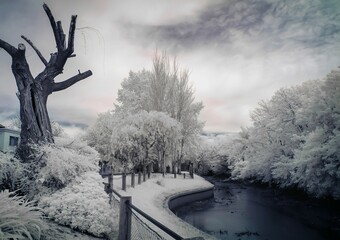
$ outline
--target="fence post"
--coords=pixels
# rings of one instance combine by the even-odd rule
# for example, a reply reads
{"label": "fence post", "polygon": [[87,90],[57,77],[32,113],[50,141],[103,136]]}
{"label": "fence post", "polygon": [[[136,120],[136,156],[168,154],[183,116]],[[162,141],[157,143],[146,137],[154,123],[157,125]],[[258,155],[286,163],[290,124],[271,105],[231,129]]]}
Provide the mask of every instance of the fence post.
{"label": "fence post", "polygon": [[147,166],[143,165],[143,182],[147,181],[146,180],[146,167]]}
{"label": "fence post", "polygon": [[119,235],[118,239],[121,240],[130,240],[131,238],[131,209],[129,209],[128,205],[131,205],[131,197],[129,196],[122,196],[120,200],[120,206],[119,225]]}
{"label": "fence post", "polygon": [[194,179],[193,165],[193,163],[190,163],[189,166],[189,173],[192,179],[193,177]]}
{"label": "fence post", "polygon": [[141,172],[139,170],[138,175],[138,184],[141,184]]}
{"label": "fence post", "polygon": [[133,187],[134,189],[135,185],[135,175],[134,171],[132,171],[131,176],[131,187]]}
{"label": "fence post", "polygon": [[112,190],[113,188],[113,176],[112,174],[108,176],[108,180],[109,194],[109,204],[112,204],[113,198]]}
{"label": "fence post", "polygon": [[177,176],[177,164],[175,163],[173,167],[174,178],[178,177]]}
{"label": "fence post", "polygon": [[126,191],[126,174],[124,170],[122,177],[122,190],[125,191]]}
{"label": "fence post", "polygon": [[149,164],[147,169],[148,171],[147,170],[148,178],[149,179],[150,179],[151,173],[151,164]]}

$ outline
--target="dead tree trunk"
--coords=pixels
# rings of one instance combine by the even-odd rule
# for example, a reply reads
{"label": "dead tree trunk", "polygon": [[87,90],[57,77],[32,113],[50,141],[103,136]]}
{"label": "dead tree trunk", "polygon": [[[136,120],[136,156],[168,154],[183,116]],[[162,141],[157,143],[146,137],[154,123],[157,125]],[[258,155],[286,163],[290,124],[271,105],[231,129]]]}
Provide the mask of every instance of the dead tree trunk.
{"label": "dead tree trunk", "polygon": [[31,152],[30,144],[37,144],[49,142],[52,143],[54,142],[51,129],[51,125],[46,106],[48,96],[54,92],[63,90],[71,86],[77,82],[86,78],[92,75],[91,70],[81,73],[78,69],[78,74],[62,82],[54,82],[55,77],[62,73],[65,64],[68,58],[74,57],[74,39],[77,15],[72,16],[70,24],[68,40],[66,45],[66,35],[63,30],[61,22],[55,22],[54,18],[48,6],[44,3],[43,7],[50,21],[57,47],[57,52],[51,54],[49,61],[46,60],[41,53],[27,37],[21,36],[35,51],[45,66],[44,70],[34,78],[31,73],[29,66],[26,60],[25,53],[26,48],[24,44],[20,43],[17,48],[0,39],[0,48],[3,48],[12,58],[12,71],[15,78],[18,90],[17,94],[20,104],[21,134],[21,140],[17,152],[21,159],[25,160],[29,159]]}

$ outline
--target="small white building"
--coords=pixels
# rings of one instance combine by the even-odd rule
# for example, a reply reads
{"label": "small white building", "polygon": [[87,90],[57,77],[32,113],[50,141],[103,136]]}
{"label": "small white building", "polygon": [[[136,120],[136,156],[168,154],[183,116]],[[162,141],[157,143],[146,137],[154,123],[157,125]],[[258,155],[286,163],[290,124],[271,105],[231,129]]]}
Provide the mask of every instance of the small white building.
{"label": "small white building", "polygon": [[20,139],[20,131],[15,130],[7,128],[4,126],[0,124],[0,151],[5,152],[14,152],[19,143]]}

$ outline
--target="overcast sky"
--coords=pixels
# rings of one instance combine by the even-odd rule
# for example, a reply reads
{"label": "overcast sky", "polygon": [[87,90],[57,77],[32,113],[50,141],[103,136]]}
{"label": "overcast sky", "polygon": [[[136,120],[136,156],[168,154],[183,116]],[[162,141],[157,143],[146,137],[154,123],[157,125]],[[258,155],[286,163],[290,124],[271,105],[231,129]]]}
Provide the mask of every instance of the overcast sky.
{"label": "overcast sky", "polygon": [[[196,92],[196,101],[202,101],[205,107],[200,116],[202,120],[206,121],[205,130],[233,132],[250,125],[249,112],[256,107],[259,101],[269,99],[278,88],[292,86],[307,80],[323,78],[332,70],[340,66],[340,0],[226,0],[222,1],[206,0],[126,0],[122,1],[102,0],[60,0],[56,1],[46,0],[53,13],[56,20],[62,20],[65,32],[67,32],[71,14],[78,14],[75,47],[76,58],[72,58],[66,63],[64,73],[55,80],[62,81],[76,74],[80,71],[93,70],[93,76],[49,97],[48,106],[51,119],[66,125],[86,126],[94,122],[98,113],[112,109],[121,83],[131,70],[151,69],[152,57],[156,48],[167,51],[170,56],[176,56],[180,66],[190,70],[190,79]],[[39,48],[46,58],[55,50],[55,43],[48,19],[42,7],[43,1],[35,0],[0,0],[0,38],[16,46],[23,41],[20,36],[25,35]],[[19,104],[16,95],[16,84],[11,72],[11,58],[4,50],[0,50],[0,123],[6,123],[18,112]],[[31,48],[27,46],[27,58],[34,76],[43,70],[43,65]]]}

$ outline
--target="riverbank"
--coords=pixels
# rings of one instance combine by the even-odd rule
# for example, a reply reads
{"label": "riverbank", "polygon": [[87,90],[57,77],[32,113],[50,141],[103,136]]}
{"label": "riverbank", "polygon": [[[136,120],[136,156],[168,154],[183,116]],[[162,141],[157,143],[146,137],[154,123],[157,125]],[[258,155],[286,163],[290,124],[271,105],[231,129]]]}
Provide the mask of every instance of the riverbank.
{"label": "riverbank", "polygon": [[230,174],[228,173],[226,174],[222,174],[214,175],[214,174],[202,176],[205,179],[213,184],[216,181],[218,181],[234,183],[246,185],[259,187],[262,188],[269,188],[274,189],[284,194],[291,195],[296,197],[300,197],[302,199],[314,199],[326,202],[329,204],[336,203],[340,203],[340,199],[337,200],[330,196],[316,197],[316,196],[309,193],[300,188],[291,186],[285,188],[273,182],[264,182],[254,179],[232,179]]}
{"label": "riverbank", "polygon": [[[184,179],[182,175],[177,175],[176,180],[172,174],[167,174],[164,179],[161,174],[152,174],[152,177],[140,185],[136,185],[136,187],[132,188],[128,185],[127,192],[119,190],[119,193],[124,196],[132,196],[132,203],[143,211],[181,236],[185,238],[198,237],[202,237],[207,240],[215,238],[204,232],[199,230],[176,216],[169,208],[166,203],[170,197],[181,193],[185,193],[191,191],[198,191],[210,189],[214,186],[213,185],[200,176],[195,175],[194,179],[188,178]],[[115,178],[114,182],[119,182],[119,178]]]}

